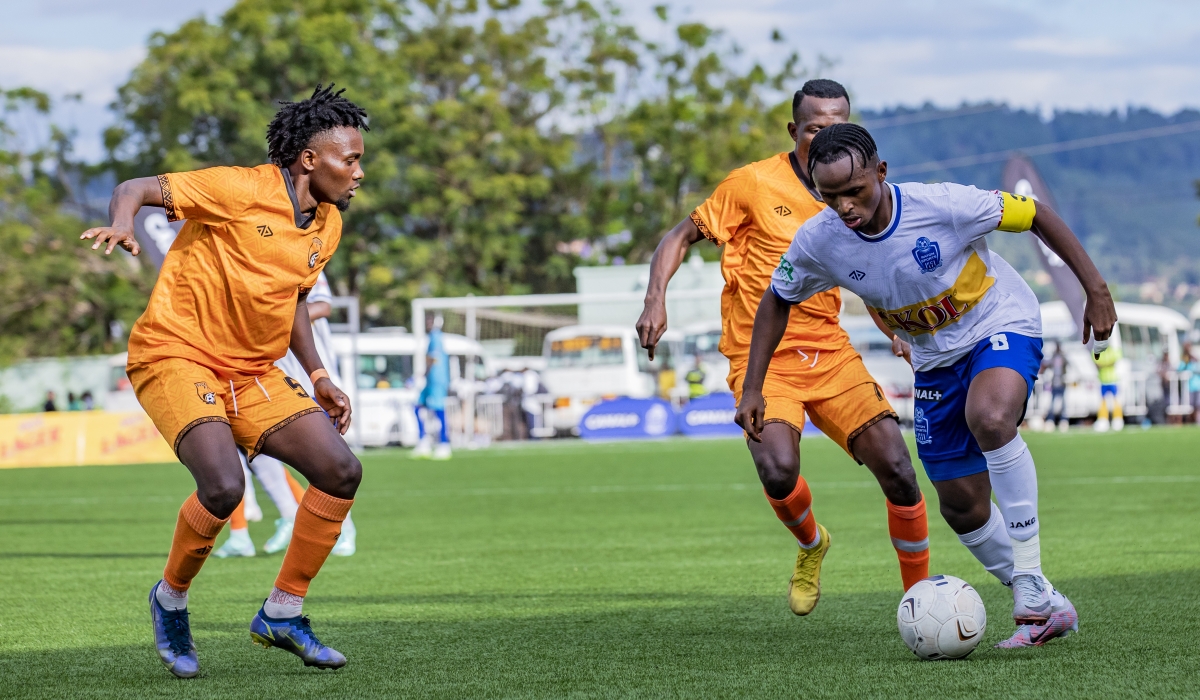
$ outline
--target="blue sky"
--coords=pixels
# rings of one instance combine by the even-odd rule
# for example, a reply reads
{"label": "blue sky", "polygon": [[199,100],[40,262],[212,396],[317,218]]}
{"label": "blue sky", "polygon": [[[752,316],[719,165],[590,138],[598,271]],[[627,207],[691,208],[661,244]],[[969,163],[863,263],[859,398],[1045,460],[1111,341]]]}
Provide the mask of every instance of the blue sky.
{"label": "blue sky", "polygon": [[[1200,2],[1193,0],[1141,0],[1137,3],[1110,0],[950,0],[841,0],[837,3],[790,0],[686,0],[672,3],[672,20],[702,21],[723,29],[752,56],[771,64],[779,59],[780,47],[766,40],[773,28],[781,29],[788,43],[810,61],[820,53],[838,62],[829,75],[844,82],[853,92],[857,107],[873,108],[929,102],[944,106],[991,99],[1048,113],[1056,109],[1120,109],[1133,104],[1171,112],[1200,104]],[[78,130],[80,154],[93,159],[100,155],[99,133],[111,120],[106,107],[133,66],[143,57],[145,40],[154,30],[167,30],[202,12],[213,18],[232,3],[228,0],[36,0],[25,3],[5,3],[5,22],[0,25],[0,87],[31,85],[55,95],[82,93],[82,103],[64,106],[56,118]],[[633,21],[649,35],[662,31],[647,2],[621,1]]]}

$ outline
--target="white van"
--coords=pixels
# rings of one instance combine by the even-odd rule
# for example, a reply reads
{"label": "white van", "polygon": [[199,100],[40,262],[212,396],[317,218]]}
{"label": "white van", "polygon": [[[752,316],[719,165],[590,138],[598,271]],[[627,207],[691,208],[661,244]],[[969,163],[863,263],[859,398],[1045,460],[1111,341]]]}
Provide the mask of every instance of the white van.
{"label": "white van", "polygon": [[645,398],[664,393],[674,384],[675,361],[682,335],[669,330],[657,346],[655,359],[652,363],[641,347],[635,328],[616,325],[577,325],[557,329],[546,334],[543,350],[546,366],[541,378],[554,402],[549,422],[556,432],[577,433],[577,427],[584,413],[594,404],[603,399],[620,397]]}
{"label": "white van", "polygon": [[[402,328],[375,328],[357,336],[358,367],[355,372],[352,356],[352,340],[350,334],[333,334],[333,343],[343,381],[351,386],[341,387],[350,394],[354,409],[354,421],[350,431],[360,431],[350,436],[359,439],[364,446],[415,445],[419,437],[414,407],[422,383],[413,377],[414,356],[416,352],[425,352],[426,347],[418,348],[416,337]],[[469,375],[471,368],[481,366],[482,345],[461,335],[443,334],[445,348],[449,356],[452,392],[466,379],[474,381]]]}
{"label": "white van", "polygon": [[700,356],[701,368],[705,373],[704,388],[709,393],[730,392],[727,380],[730,369],[730,361],[718,350],[722,332],[722,323],[718,321],[709,321],[689,325],[683,329],[682,350],[676,364],[676,373],[683,391],[683,396],[687,396],[687,386],[683,379],[696,365],[696,357]]}
{"label": "white van", "polygon": [[[1127,416],[1141,416],[1147,413],[1147,405],[1163,399],[1163,389],[1157,375],[1158,366],[1165,351],[1172,368],[1179,364],[1182,343],[1191,327],[1187,318],[1178,312],[1163,306],[1116,302],[1118,325],[1112,337],[1112,345],[1121,350],[1122,358],[1117,364],[1119,393]],[[1100,398],[1098,371],[1092,356],[1081,342],[1081,335],[1063,301],[1054,301],[1041,304],[1043,332],[1043,353],[1049,358],[1057,341],[1068,359],[1066,401],[1067,418],[1080,419],[1096,415]],[[1049,388],[1039,381],[1038,396],[1031,402],[1030,413],[1044,414],[1050,399]]]}

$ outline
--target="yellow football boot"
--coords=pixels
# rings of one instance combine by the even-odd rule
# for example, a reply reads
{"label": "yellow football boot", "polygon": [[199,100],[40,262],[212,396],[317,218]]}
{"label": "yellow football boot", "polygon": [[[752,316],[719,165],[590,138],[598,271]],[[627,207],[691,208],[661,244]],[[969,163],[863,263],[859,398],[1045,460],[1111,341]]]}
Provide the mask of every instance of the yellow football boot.
{"label": "yellow football boot", "polygon": [[831,539],[827,530],[818,523],[817,528],[820,535],[820,544],[810,550],[800,547],[795,566],[794,572],[789,585],[788,600],[791,611],[798,616],[808,615],[816,606],[820,597],[820,572],[824,557],[831,544]]}

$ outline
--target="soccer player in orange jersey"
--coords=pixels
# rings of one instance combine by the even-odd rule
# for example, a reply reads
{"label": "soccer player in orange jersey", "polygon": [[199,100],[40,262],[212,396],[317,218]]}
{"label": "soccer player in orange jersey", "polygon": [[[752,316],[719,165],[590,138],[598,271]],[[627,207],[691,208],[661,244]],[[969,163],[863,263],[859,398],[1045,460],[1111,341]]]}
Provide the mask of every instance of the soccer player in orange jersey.
{"label": "soccer player in orange jersey", "polygon": [[[789,589],[789,606],[796,615],[808,615],[819,601],[821,563],[831,541],[828,531],[814,519],[810,490],[800,472],[799,442],[806,412],[816,426],[874,474],[886,496],[889,529],[899,562],[904,589],[928,575],[928,541],[926,508],[896,416],[838,322],[841,303],[839,291],[833,289],[793,307],[785,336],[771,362],[762,391],[766,404],[765,426],[759,439],[746,441],[771,507],[798,542],[799,550]],[[807,169],[809,144],[821,128],[849,120],[849,96],[838,82],[823,80],[809,80],[793,98],[793,121],[787,126],[796,148],[733,171],[701,205],[663,237],[653,257],[644,310],[637,324],[641,343],[651,354],[667,326],[665,290],[689,247],[705,238],[724,247],[721,266],[726,283],[721,300],[722,328],[720,350],[730,361],[728,384],[740,403],[756,309],[782,254],[786,252],[798,227],[824,208]]]}
{"label": "soccer player in orange jersey", "polygon": [[[347,396],[331,382],[316,349],[305,299],[341,240],[342,216],[362,178],[364,110],[330,89],[318,88],[308,100],[283,104],[267,129],[269,163],[252,168],[222,167],[129,180],[116,187],[110,206],[111,226],[87,230],[81,235],[109,254],[119,245],[135,255],[140,251],[133,233],[133,219],[142,206],[163,206],[171,220],[188,220],[166,256],[147,309],[131,331],[127,371],[139,401],[196,481],[197,490],[181,506],[163,579],[150,590],[149,603],[159,657],[176,677],[194,677],[199,669],[187,608],[187,590],[212,549],[216,536],[242,498],[245,486],[237,447],[253,456],[267,454],[296,467],[310,482],[296,515],[293,536],[272,591],[250,624],[251,639],[265,646],[277,646],[297,655],[309,666],[337,669],[347,663],[344,655],[320,643],[302,612],[303,597],[337,540],[361,478],[361,464],[341,437],[350,425],[351,407]],[[313,382],[313,394],[273,365],[290,347]]]}

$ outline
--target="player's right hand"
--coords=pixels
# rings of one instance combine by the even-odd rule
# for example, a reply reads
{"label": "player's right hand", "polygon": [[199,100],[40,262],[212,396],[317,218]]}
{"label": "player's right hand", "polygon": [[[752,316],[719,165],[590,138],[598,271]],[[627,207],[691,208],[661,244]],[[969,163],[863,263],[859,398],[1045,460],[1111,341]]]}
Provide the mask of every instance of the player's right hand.
{"label": "player's right hand", "polygon": [[760,390],[744,390],[741,400],[738,404],[735,415],[735,422],[744,429],[750,439],[756,442],[762,442],[761,435],[764,426],[765,400]]}
{"label": "player's right hand", "polygon": [[898,336],[893,336],[892,341],[892,351],[895,356],[904,358],[911,367],[912,363],[911,352],[911,345]]}
{"label": "player's right hand", "polygon": [[132,229],[114,226],[107,227],[97,227],[89,229],[79,236],[81,240],[96,239],[91,249],[96,250],[106,243],[105,255],[111,254],[118,245],[135,256],[140,253],[140,247],[136,240]]}
{"label": "player's right hand", "polygon": [[320,377],[314,387],[314,398],[330,417],[339,433],[345,435],[350,426],[352,409],[349,398],[327,377]]}
{"label": "player's right hand", "polygon": [[661,302],[655,303],[647,302],[643,311],[636,325],[640,343],[642,347],[648,350],[649,360],[653,360],[657,343],[667,328],[667,315],[665,303]]}

